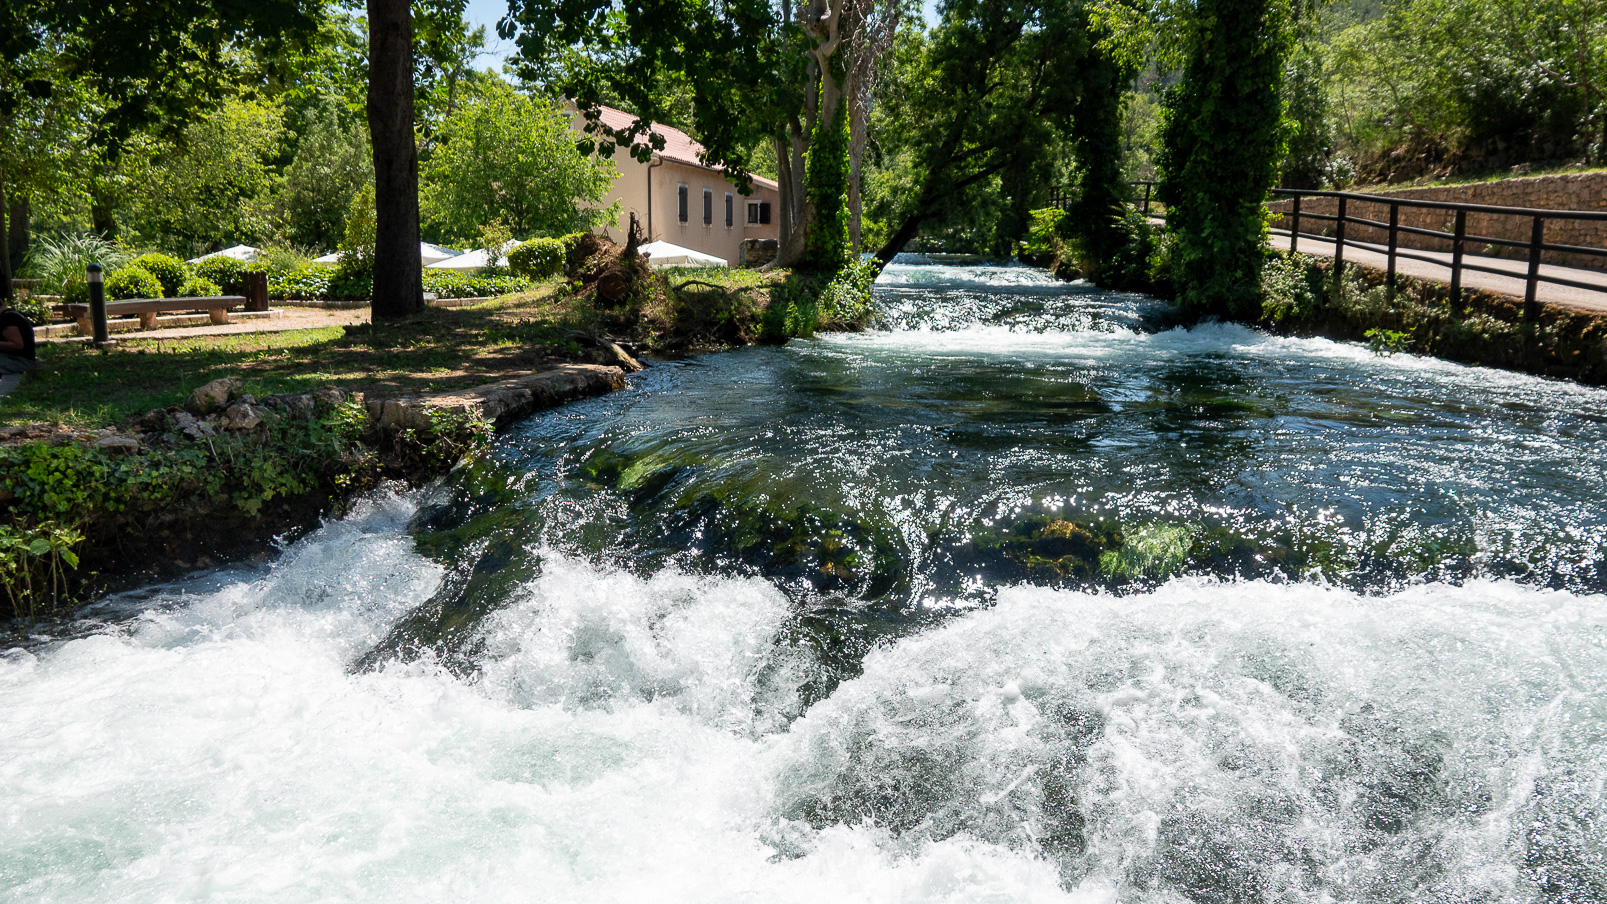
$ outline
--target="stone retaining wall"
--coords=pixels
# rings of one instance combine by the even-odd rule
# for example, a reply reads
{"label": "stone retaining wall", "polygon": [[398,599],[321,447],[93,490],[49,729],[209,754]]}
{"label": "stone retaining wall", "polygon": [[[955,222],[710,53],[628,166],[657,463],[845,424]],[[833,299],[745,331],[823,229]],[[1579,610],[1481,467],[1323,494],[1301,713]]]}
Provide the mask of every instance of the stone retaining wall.
{"label": "stone retaining wall", "polygon": [[[1607,171],[1508,179],[1464,185],[1393,190],[1378,196],[1499,206],[1607,212]],[[1401,206],[1399,224],[1444,232],[1445,239],[1400,232],[1399,247],[1450,252],[1450,236],[1454,229],[1454,211]],[[1545,242],[1607,249],[1607,221],[1547,220]],[[1527,217],[1468,213],[1467,234],[1529,242],[1533,220]],[[1304,219],[1307,213],[1335,216],[1338,199],[1311,197],[1301,199],[1302,232],[1332,235],[1335,223]],[[1607,270],[1607,256],[1546,253],[1544,263]],[[1352,198],[1347,205],[1347,217],[1361,217],[1387,223],[1390,211],[1386,203],[1370,203]],[[1387,244],[1387,229],[1347,222],[1347,239]],[[1468,241],[1466,252],[1527,260],[1527,250]],[[1290,225],[1291,201],[1279,201],[1268,206],[1277,214],[1272,225],[1286,230]]]}

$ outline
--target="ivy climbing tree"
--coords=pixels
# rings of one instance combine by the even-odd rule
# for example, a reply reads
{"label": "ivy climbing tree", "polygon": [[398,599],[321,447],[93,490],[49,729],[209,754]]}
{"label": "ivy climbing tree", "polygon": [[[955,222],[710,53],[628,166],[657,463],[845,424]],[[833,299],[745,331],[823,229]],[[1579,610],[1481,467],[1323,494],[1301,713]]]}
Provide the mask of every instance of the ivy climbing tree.
{"label": "ivy climbing tree", "polygon": [[1081,68],[1081,91],[1072,118],[1072,145],[1080,176],[1080,191],[1075,208],[1064,221],[1079,245],[1097,283],[1125,287],[1142,281],[1144,274],[1132,272],[1124,253],[1136,238],[1124,227],[1128,187],[1122,168],[1121,132],[1124,97],[1136,74],[1136,66],[1109,48],[1104,29],[1090,22],[1091,49]]}
{"label": "ivy climbing tree", "polygon": [[1168,207],[1168,228],[1176,237],[1173,264],[1181,304],[1195,312],[1211,314],[1252,315],[1259,310],[1260,276],[1268,232],[1262,203],[1277,177],[1284,141],[1281,119],[1280,76],[1290,42],[1290,9],[1285,0],[1199,0],[1182,36],[1183,66],[1180,81],[1165,95],[1162,146],[1157,163],[1163,177],[1159,196]]}

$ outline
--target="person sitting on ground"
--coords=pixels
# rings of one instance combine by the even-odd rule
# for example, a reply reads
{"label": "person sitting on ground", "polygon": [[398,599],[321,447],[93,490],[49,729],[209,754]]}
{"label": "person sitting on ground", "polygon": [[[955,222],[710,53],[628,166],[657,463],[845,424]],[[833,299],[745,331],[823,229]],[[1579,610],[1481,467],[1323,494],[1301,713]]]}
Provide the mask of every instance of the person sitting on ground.
{"label": "person sitting on ground", "polygon": [[19,312],[10,306],[10,300],[0,296],[0,375],[30,372],[37,368],[34,331],[33,324]]}

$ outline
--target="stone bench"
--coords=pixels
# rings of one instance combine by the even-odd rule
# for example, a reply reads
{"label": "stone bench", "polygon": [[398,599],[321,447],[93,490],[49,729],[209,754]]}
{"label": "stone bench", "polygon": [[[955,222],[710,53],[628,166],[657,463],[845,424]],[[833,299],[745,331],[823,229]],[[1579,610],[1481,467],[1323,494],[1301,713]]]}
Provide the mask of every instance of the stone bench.
{"label": "stone bench", "polygon": [[[138,315],[141,329],[151,329],[156,327],[158,313],[205,311],[213,324],[229,324],[228,309],[246,303],[244,296],[219,296],[215,297],[194,297],[159,299],[135,299],[105,302],[107,319],[115,316]],[[77,322],[80,335],[91,335],[93,328],[89,304],[75,303],[64,306]]]}

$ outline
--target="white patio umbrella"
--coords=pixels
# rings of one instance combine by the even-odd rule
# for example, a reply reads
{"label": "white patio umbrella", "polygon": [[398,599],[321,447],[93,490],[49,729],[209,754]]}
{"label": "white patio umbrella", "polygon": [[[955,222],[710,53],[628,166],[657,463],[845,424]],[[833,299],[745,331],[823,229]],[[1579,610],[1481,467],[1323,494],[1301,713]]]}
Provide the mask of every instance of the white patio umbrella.
{"label": "white patio umbrella", "polygon": [[[457,271],[470,271],[482,269],[488,266],[488,255],[484,249],[476,249],[425,265],[430,269]],[[511,240],[503,246],[502,250],[504,262],[508,251],[520,244],[518,240]]]}
{"label": "white patio umbrella", "polygon": [[639,246],[639,253],[649,255],[649,266],[655,268],[680,267],[729,267],[727,259],[697,251],[663,241],[657,241]]}
{"label": "white patio umbrella", "polygon": [[214,252],[189,260],[188,263],[195,263],[215,257],[225,257],[248,262],[254,260],[259,253],[259,249],[245,245],[238,245]]}
{"label": "white patio umbrella", "polygon": [[[459,256],[461,253],[447,248],[429,243],[420,243],[420,261],[426,267],[438,262]],[[336,251],[314,259],[311,263],[321,266],[334,266],[339,263],[340,252]]]}

